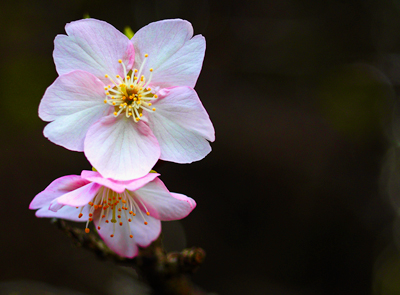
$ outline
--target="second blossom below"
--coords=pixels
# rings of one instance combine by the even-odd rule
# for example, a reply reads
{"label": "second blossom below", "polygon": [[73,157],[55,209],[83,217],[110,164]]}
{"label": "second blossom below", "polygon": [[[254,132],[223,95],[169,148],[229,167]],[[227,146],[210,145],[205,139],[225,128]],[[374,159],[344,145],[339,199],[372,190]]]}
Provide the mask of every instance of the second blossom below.
{"label": "second blossom below", "polygon": [[138,254],[138,246],[146,247],[158,237],[161,231],[161,221],[179,220],[185,217],[195,208],[196,204],[194,200],[184,195],[169,192],[156,173],[150,173],[141,178],[127,181],[119,181],[103,178],[98,172],[88,171],[82,171],[81,175],[71,175],[62,177],[55,180],[43,191],[34,198],[30,205],[30,209],[40,209],[36,211],[36,217],[52,217],[76,221],[86,222],[86,233],[90,232],[88,223],[93,222],[99,234],[109,248],[121,256],[132,258]]}

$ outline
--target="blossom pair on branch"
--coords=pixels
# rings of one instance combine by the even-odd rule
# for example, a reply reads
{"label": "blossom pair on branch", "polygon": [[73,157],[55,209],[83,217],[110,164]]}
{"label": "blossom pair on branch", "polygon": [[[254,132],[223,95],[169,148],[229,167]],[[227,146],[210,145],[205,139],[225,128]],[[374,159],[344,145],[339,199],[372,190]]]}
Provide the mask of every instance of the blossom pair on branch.
{"label": "blossom pair on branch", "polygon": [[70,150],[83,151],[89,161],[98,171],[83,171],[81,175],[64,176],[54,181],[31,202],[30,209],[40,209],[35,213],[39,217],[54,217],[78,221],[86,221],[86,232],[90,231],[88,225],[92,220],[106,244],[119,255],[129,257],[137,256],[138,246],[146,247],[159,236],[161,229],[160,220],[174,220],[183,218],[197,206],[194,200],[181,194],[170,193],[155,173],[148,173],[159,159],[180,163],[190,163],[204,158],[211,150],[209,141],[214,141],[214,129],[208,115],[193,88],[200,73],[205,51],[205,38],[199,35],[193,37],[193,30],[190,23],[179,19],[154,22],[142,28],[130,39],[107,23],[93,19],[86,19],[66,24],[67,35],[58,35],[55,40],[54,59],[59,76],[46,91],[39,107],[39,118],[49,122],[43,133],[49,140]]}

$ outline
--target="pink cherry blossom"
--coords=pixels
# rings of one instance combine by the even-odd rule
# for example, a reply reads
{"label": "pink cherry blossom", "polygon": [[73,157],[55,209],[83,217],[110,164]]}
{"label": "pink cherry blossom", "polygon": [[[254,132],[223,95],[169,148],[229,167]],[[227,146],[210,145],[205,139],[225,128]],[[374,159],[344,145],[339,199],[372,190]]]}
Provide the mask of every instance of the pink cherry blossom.
{"label": "pink cherry blossom", "polygon": [[138,246],[146,247],[159,236],[161,229],[161,221],[175,220],[184,218],[195,208],[196,204],[194,200],[184,195],[170,192],[159,178],[157,173],[150,173],[141,178],[127,181],[118,181],[102,177],[99,172],[89,171],[82,171],[81,175],[71,175],[62,177],[55,180],[43,191],[34,198],[30,205],[30,209],[40,209],[36,211],[36,217],[53,217],[75,221],[87,222],[85,232],[89,232],[89,224],[92,220],[98,232],[108,247],[121,256],[132,258],[138,254]]}
{"label": "pink cherry blossom", "polygon": [[204,158],[211,150],[209,142],[215,139],[213,126],[206,111],[193,88],[200,73],[205,51],[205,38],[200,35],[193,36],[193,29],[190,23],[179,19],[167,20],[151,23],[138,31],[131,40],[108,23],[93,19],[85,19],[66,24],[66,35],[58,35],[55,39],[54,60],[59,77],[55,81],[46,91],[39,107],[39,115],[42,120],[50,122],[44,129],[44,134],[50,141],[74,151],[83,151],[90,162],[104,177],[122,180],[127,180],[141,177],[147,174],[159,159],[181,163],[190,163]]}

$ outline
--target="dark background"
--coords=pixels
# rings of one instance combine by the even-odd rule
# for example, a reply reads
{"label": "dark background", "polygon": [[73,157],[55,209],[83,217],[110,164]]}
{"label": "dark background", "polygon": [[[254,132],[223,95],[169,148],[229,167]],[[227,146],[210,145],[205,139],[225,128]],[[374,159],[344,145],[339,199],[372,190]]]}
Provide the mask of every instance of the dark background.
{"label": "dark background", "polygon": [[202,161],[188,165],[164,163],[156,167],[169,190],[187,194],[197,201],[198,207],[184,221],[165,224],[166,247],[170,250],[178,250],[184,247],[201,246],[207,251],[207,259],[192,280],[207,291],[222,294],[320,295],[331,294],[400,294],[400,256],[398,251],[400,224],[396,216],[400,202],[400,163],[397,151],[399,128],[396,106],[400,80],[400,0],[353,1],[321,0],[211,1],[204,0],[138,1],[30,1],[18,0],[2,3],[0,13],[0,122],[1,126],[0,155],[1,170],[0,223],[0,294],[143,294],[134,284],[127,270],[99,260],[90,252],[74,247],[66,236],[46,219],[37,219],[28,208],[31,199],[56,178],[92,168],[82,153],[72,152],[48,142],[41,133],[45,124],[37,117],[37,108],[45,90],[57,76],[52,58],[53,40],[57,34],[64,34],[65,23],[82,18],[86,12],[93,18],[105,20],[121,31],[127,24],[135,31],[152,21],[177,17],[189,20],[193,25],[196,34],[203,34],[207,41],[206,58],[196,89],[215,126],[216,138],[212,153]]}

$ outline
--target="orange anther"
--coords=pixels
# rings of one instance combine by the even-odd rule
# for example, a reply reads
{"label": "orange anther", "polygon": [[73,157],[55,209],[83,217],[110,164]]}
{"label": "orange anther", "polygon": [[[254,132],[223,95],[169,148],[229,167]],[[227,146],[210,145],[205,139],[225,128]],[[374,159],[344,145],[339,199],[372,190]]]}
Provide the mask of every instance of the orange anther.
{"label": "orange anther", "polygon": [[121,227],[123,224],[122,222],[119,223]]}
{"label": "orange anther", "polygon": [[103,213],[102,218],[105,218],[105,215]]}
{"label": "orange anther", "polygon": [[104,221],[107,223],[109,223],[109,220]]}
{"label": "orange anther", "polygon": [[110,236],[111,238],[115,236],[113,235],[112,233]]}
{"label": "orange anther", "polygon": [[133,214],[133,211],[129,211],[129,214]]}
{"label": "orange anther", "polygon": [[133,238],[133,235],[128,236],[131,238]]}
{"label": "orange anther", "polygon": [[89,217],[92,217],[94,215],[91,213],[89,213]]}
{"label": "orange anther", "polygon": [[89,228],[85,228],[85,232],[88,233],[90,232],[90,229]]}
{"label": "orange anther", "polygon": [[93,202],[91,202],[87,203],[91,206],[93,206]]}
{"label": "orange anther", "polygon": [[88,219],[90,222],[94,220],[91,218]]}
{"label": "orange anther", "polygon": [[145,213],[149,216],[151,214],[148,212]]}
{"label": "orange anther", "polygon": [[128,219],[128,222],[131,222],[131,219]]}
{"label": "orange anther", "polygon": [[118,215],[119,220],[121,217],[121,215]]}
{"label": "orange anther", "polygon": [[144,224],[147,225],[148,224],[145,220]]}
{"label": "orange anther", "polygon": [[100,207],[98,205],[94,205],[95,210],[96,210]]}
{"label": "orange anther", "polygon": [[99,225],[98,228],[99,231],[101,229]]}

